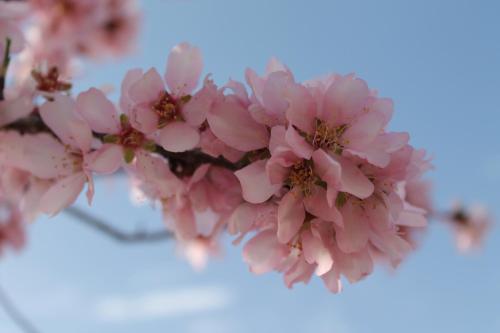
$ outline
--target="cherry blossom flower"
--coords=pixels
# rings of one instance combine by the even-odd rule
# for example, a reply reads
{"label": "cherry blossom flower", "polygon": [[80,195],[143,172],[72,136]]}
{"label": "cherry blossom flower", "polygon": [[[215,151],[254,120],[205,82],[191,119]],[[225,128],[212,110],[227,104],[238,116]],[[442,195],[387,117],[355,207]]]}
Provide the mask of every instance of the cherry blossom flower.
{"label": "cherry blossom flower", "polygon": [[457,201],[453,206],[450,213],[446,219],[449,224],[452,228],[455,235],[455,240],[457,248],[460,252],[465,253],[479,249],[483,244],[486,236],[492,225],[491,217],[485,207],[477,205],[469,207],[466,207]]}
{"label": "cherry blossom flower", "polygon": [[[227,86],[233,94],[219,96],[206,118],[215,136],[224,143],[253,157],[248,165],[236,171],[246,203],[237,208],[230,219],[230,233],[239,234],[238,241],[249,232],[258,232],[245,246],[244,255],[253,272],[261,273],[271,270],[283,272],[286,285],[290,287],[296,282],[308,282],[313,273],[323,277],[328,288],[334,292],[340,291],[340,276],[344,275],[352,282],[357,281],[371,272],[375,261],[381,259],[395,266],[414,248],[400,232],[404,229],[422,228],[426,226],[426,211],[405,201],[404,184],[416,181],[430,167],[424,151],[417,151],[407,144],[409,136],[405,133],[386,132],[385,128],[392,114],[392,101],[375,96],[363,81],[351,75],[345,76],[335,75],[301,84],[294,82],[293,76],[286,67],[273,60],[265,77],[258,77],[252,70],[247,70],[247,80],[252,89],[252,96],[248,97],[241,84],[232,80]],[[267,211],[273,206],[274,214],[262,213]]]}
{"label": "cherry blossom flower", "polygon": [[[95,57],[100,57],[108,55],[120,55],[131,50],[138,31],[138,24],[140,16],[135,1],[131,0],[116,1],[118,0],[91,1],[71,0],[33,0],[31,3],[36,15],[38,41],[51,40],[49,45],[34,42],[37,52],[45,54],[43,58],[53,60],[69,59],[73,56],[83,55]],[[64,69],[64,62],[48,61],[52,65],[57,65]]]}
{"label": "cherry blossom flower", "polygon": [[198,83],[202,68],[202,58],[199,49],[186,43],[182,43],[174,47],[169,55],[164,79],[170,91],[165,90],[165,85],[159,73],[154,69],[150,69],[146,73],[136,70],[128,73],[122,86],[129,88],[122,92],[122,108],[129,114],[132,125],[147,135],[155,135],[155,140],[166,150],[176,152],[186,151],[197,146],[200,140],[199,128],[205,120],[207,111],[211,106],[211,102],[216,94],[216,88],[210,80],[206,79],[202,89],[191,95]]}

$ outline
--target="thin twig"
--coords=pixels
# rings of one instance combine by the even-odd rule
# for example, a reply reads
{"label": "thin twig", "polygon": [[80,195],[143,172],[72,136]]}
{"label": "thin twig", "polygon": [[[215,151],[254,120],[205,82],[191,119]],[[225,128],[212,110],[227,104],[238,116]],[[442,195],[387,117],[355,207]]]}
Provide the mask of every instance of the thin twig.
{"label": "thin twig", "polygon": [[10,60],[10,54],[11,40],[10,38],[6,38],[5,50],[4,51],[2,63],[0,69],[0,101],[5,99],[4,98],[4,93],[6,77],[9,64]]}
{"label": "thin twig", "polygon": [[0,285],[0,305],[9,317],[18,327],[22,332],[29,333],[38,333],[40,332],[20,311],[14,304],[3,288]]}
{"label": "thin twig", "polygon": [[168,240],[173,237],[172,233],[166,230],[151,232],[141,232],[127,233],[112,226],[107,222],[75,206],[71,206],[63,211],[83,224],[93,228],[108,236],[118,242],[123,243],[141,243],[156,242]]}

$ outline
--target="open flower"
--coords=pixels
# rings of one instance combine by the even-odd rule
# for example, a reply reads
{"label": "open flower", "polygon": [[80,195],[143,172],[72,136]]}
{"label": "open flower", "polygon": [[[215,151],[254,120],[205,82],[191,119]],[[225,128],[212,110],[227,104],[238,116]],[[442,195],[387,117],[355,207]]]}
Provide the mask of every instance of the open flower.
{"label": "open flower", "polygon": [[200,140],[199,128],[205,120],[207,112],[216,93],[216,88],[210,80],[206,79],[203,88],[192,95],[194,90],[198,84],[202,69],[202,58],[199,49],[186,43],[182,43],[174,47],[169,56],[164,78],[169,90],[165,88],[164,81],[156,69],[151,69],[144,73],[136,70],[128,74],[123,84],[127,89],[122,92],[122,106],[129,115],[132,126],[147,135],[154,135],[157,142],[166,150],[176,152],[186,151],[197,146]]}
{"label": "open flower", "polygon": [[87,157],[91,152],[93,136],[89,124],[76,112],[76,102],[71,98],[65,95],[54,95],[53,100],[45,102],[40,108],[40,114],[44,122],[57,136],[65,146],[65,150],[70,157],[67,162],[73,170],[71,174],[56,181],[54,185],[47,191],[41,199],[41,204],[42,209],[45,213],[53,215],[72,204],[83,189],[84,185],[88,182],[87,198],[90,205],[93,196],[94,190],[91,165],[86,163]]}

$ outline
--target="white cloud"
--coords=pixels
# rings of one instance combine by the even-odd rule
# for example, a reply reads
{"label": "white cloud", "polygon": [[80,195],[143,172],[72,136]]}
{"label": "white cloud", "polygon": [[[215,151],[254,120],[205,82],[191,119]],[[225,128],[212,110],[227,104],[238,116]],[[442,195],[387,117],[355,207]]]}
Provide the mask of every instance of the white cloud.
{"label": "white cloud", "polygon": [[100,320],[109,321],[130,321],[145,320],[185,315],[205,311],[215,310],[227,307],[232,301],[232,294],[226,289],[215,287],[191,287],[189,288],[170,290],[159,290],[138,295],[109,297],[103,299],[97,303],[96,308],[97,315]]}

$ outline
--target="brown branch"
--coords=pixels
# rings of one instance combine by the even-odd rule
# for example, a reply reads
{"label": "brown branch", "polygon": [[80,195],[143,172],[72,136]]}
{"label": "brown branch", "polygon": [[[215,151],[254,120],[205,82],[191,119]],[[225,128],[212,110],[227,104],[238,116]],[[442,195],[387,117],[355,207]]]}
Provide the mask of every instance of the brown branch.
{"label": "brown branch", "polygon": [[8,66],[9,66],[10,58],[10,52],[11,42],[10,38],[6,38],[6,44],[3,57],[2,63],[0,69],[0,101],[5,99],[4,98],[4,94],[5,84]]}
{"label": "brown branch", "polygon": [[40,331],[26,318],[14,304],[11,299],[0,285],[0,305],[3,309],[7,315],[18,327],[22,331],[26,333],[39,333]]}
{"label": "brown branch", "polygon": [[127,233],[112,226],[107,222],[75,206],[71,206],[64,210],[64,212],[71,216],[81,223],[94,229],[120,243],[124,243],[128,244],[135,243],[146,243],[164,241],[173,238],[173,234],[171,232],[164,230],[152,232],[141,232]]}

